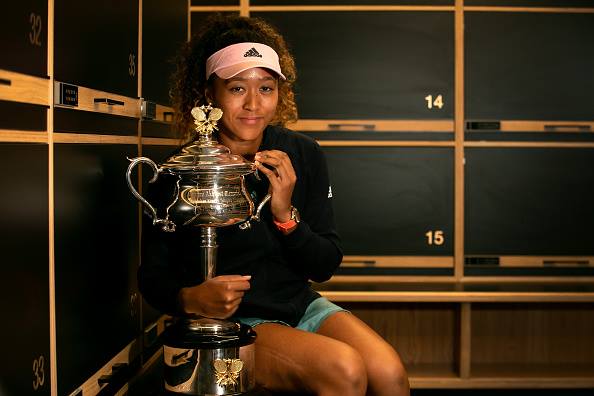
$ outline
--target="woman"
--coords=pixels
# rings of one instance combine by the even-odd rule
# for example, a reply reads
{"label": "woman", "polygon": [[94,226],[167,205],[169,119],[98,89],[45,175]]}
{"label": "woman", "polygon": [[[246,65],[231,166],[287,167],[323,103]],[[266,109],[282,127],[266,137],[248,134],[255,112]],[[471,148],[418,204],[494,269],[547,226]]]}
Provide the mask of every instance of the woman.
{"label": "woman", "polygon": [[256,382],[271,390],[309,392],[320,395],[407,395],[409,391],[405,369],[393,348],[358,318],[320,296],[310,288],[309,280],[321,282],[329,279],[342,260],[338,237],[334,229],[330,187],[325,160],[319,146],[312,139],[278,126],[297,118],[292,87],[295,77],[294,63],[281,36],[261,19],[214,16],[185,47],[178,60],[172,93],[178,127],[185,132],[192,131],[190,110],[195,106],[210,103],[224,111],[219,124],[218,141],[235,153],[254,159],[260,176],[247,177],[246,184],[254,201],[260,201],[267,192],[271,193],[270,205],[262,213],[262,221],[245,231],[233,226],[218,228],[217,276],[199,284],[198,253],[199,230],[193,229],[167,234],[148,224],[143,233],[143,260],[139,273],[140,289],[149,303],[163,311],[174,314],[195,314],[215,318],[231,318],[254,327],[258,335],[256,342]]}

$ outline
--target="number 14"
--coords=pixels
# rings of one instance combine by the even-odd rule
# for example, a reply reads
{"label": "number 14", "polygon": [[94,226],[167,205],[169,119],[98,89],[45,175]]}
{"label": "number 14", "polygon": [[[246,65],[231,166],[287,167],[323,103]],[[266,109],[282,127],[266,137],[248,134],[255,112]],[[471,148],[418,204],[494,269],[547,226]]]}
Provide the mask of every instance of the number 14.
{"label": "number 14", "polygon": [[429,95],[424,98],[427,102],[427,107],[428,109],[432,109],[435,107],[440,109],[442,108],[444,104],[442,95],[440,94],[441,95],[437,95],[437,97],[433,98],[433,95]]}

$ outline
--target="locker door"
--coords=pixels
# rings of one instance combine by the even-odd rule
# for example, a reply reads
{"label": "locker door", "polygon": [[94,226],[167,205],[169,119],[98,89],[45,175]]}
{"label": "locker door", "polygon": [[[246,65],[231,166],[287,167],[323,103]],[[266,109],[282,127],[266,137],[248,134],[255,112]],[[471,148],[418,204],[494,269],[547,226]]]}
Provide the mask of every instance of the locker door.
{"label": "locker door", "polygon": [[0,394],[8,396],[16,396],[33,394],[50,395],[49,267],[48,172],[48,145],[25,143],[0,143],[0,163],[4,171],[0,175],[0,216],[2,220],[0,224],[0,249],[2,256],[0,271],[0,309],[5,313],[0,331],[4,347],[4,355],[0,362]]}
{"label": "locker door", "polygon": [[137,337],[140,331],[139,300],[136,284],[136,269],[138,265],[138,207],[125,182],[125,171],[128,165],[127,157],[137,157],[136,145],[120,144],[93,144],[61,143],[55,145],[55,267],[57,339],[58,379],[58,394],[69,394],[85,381]]}
{"label": "locker door", "polygon": [[47,24],[48,16],[47,1],[24,0],[16,2],[4,2],[0,16],[0,69],[47,78]]}
{"label": "locker door", "polygon": [[[453,261],[449,260],[453,254],[453,150],[448,148],[358,147],[324,147],[328,162],[337,230],[342,240],[345,259],[340,273],[401,274],[421,274],[450,275],[453,270]],[[374,259],[353,259],[345,256],[380,256],[397,258],[403,256],[420,257],[416,262],[420,265],[394,265],[407,268],[375,268]],[[451,265],[426,265],[431,259],[426,257],[444,258]],[[347,268],[349,259],[354,261],[351,266],[361,268]]]}
{"label": "locker door", "polygon": [[138,40],[138,1],[128,0],[123,1],[113,0],[92,3],[74,0],[55,0],[55,60],[54,71],[56,80],[95,89],[137,98]]}
{"label": "locker door", "polygon": [[143,25],[142,29],[143,59],[142,94],[145,99],[164,105],[170,105],[169,92],[170,77],[175,68],[172,61],[179,48],[187,39],[188,4],[186,0],[165,1],[161,0],[143,0]]}
{"label": "locker door", "polygon": [[466,118],[472,120],[593,120],[592,93],[594,89],[594,47],[591,42],[594,35],[594,14],[589,13],[483,12],[465,12],[465,26]]}
{"label": "locker door", "polygon": [[466,149],[465,184],[465,238],[466,274],[542,274],[557,275],[587,273],[594,273],[594,251],[592,222],[594,211],[590,198],[594,192],[594,150],[590,148],[470,148]]}
{"label": "locker door", "polygon": [[448,119],[453,117],[454,39],[454,15],[450,12],[329,12],[296,12],[252,12],[252,16],[262,17],[277,26],[289,44],[295,56],[298,76],[296,88],[296,95],[300,118],[323,119]]}

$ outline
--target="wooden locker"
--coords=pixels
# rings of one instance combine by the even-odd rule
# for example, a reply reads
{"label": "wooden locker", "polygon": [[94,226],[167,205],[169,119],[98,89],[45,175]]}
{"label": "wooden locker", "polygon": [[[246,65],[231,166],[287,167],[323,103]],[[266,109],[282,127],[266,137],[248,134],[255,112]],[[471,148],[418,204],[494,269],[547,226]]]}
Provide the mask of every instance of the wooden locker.
{"label": "wooden locker", "polygon": [[514,148],[467,148],[465,155],[465,239],[466,275],[546,275],[565,275],[594,274],[593,249],[594,232],[592,225],[594,210],[590,199],[594,192],[594,150],[590,148],[538,148],[534,147]]}
{"label": "wooden locker", "polygon": [[56,0],[54,4],[55,32],[54,69],[55,79],[58,81],[122,95],[133,98],[137,97],[138,59],[138,33],[139,5],[138,1],[128,0],[124,1],[110,0],[99,3],[91,3],[74,0]]}
{"label": "wooden locker", "polygon": [[191,6],[239,6],[240,0],[191,0]]}
{"label": "wooden locker", "polygon": [[138,211],[137,202],[129,191],[125,179],[125,172],[128,165],[127,157],[137,157],[137,146],[122,144],[92,144],[60,143],[55,145],[55,281],[57,336],[58,394],[69,394],[85,381],[137,337],[140,331],[139,301],[136,283],[136,269],[138,265]]}
{"label": "wooden locker", "polygon": [[[210,12],[206,11],[204,12],[200,11],[202,12],[191,12],[191,17],[190,15],[191,20],[190,25],[191,33],[192,35],[196,33],[200,27],[208,17],[214,13],[215,12]],[[222,12],[222,14],[234,14],[239,15],[239,12]]]}
{"label": "wooden locker", "polygon": [[[157,164],[161,164],[167,160],[167,158],[177,150],[177,146],[146,145],[143,145],[142,151],[142,155],[151,159]],[[142,326],[145,328],[159,319],[164,313],[157,310],[152,307],[143,299],[142,302],[143,321]],[[153,174],[149,166],[142,166],[142,191],[146,192],[149,187],[149,180]],[[143,215],[142,220],[143,222],[150,221],[148,216]]]}
{"label": "wooden locker", "polygon": [[346,257],[339,274],[421,274],[452,275],[453,265],[435,268],[423,262],[425,257],[451,259],[454,244],[453,221],[453,150],[446,148],[374,147],[323,147],[328,162],[337,230],[341,238],[345,256],[362,256],[400,257],[418,257],[419,268],[414,264],[403,265],[399,268],[383,267],[372,258],[358,260],[351,257]]}
{"label": "wooden locker", "polygon": [[169,91],[171,74],[175,69],[173,60],[180,47],[187,39],[188,4],[186,0],[165,1],[161,0],[143,0],[142,7],[143,21],[142,30],[143,56],[142,81],[142,95],[144,99],[164,105],[170,105]]}
{"label": "wooden locker", "polygon": [[453,5],[455,0],[371,0],[373,1],[365,0],[250,0],[250,5],[255,6],[277,5],[282,6],[294,5],[298,6],[303,5],[312,5],[319,6],[336,5],[340,6],[345,5],[360,5],[364,6],[399,5],[415,6],[424,5]]}
{"label": "wooden locker", "polygon": [[594,120],[592,93],[594,89],[594,49],[591,39],[594,35],[594,13],[496,12],[465,12],[465,98],[466,120]]}
{"label": "wooden locker", "polygon": [[464,0],[464,6],[500,6],[523,7],[561,7],[565,8],[570,7],[574,7],[578,8],[583,7],[594,7],[594,1],[590,0]]}
{"label": "wooden locker", "polygon": [[0,392],[6,396],[17,396],[31,394],[50,395],[50,376],[49,263],[48,174],[48,147],[44,144],[20,143],[0,143],[0,162],[4,170],[0,176],[0,216],[2,220],[0,224],[0,248],[2,252],[2,264],[0,268],[0,307],[6,315],[0,328],[0,335],[4,341],[4,355],[0,362]]}
{"label": "wooden locker", "polygon": [[362,11],[336,12],[327,11],[313,12],[252,12],[251,16],[262,17],[278,28],[289,44],[296,61],[297,71],[296,96],[300,119],[453,119],[454,99],[454,14],[450,12],[416,11],[406,12],[384,12]]}
{"label": "wooden locker", "polygon": [[41,77],[47,77],[47,37],[48,5],[47,1],[24,0],[16,2],[4,2],[0,16],[0,69]]}

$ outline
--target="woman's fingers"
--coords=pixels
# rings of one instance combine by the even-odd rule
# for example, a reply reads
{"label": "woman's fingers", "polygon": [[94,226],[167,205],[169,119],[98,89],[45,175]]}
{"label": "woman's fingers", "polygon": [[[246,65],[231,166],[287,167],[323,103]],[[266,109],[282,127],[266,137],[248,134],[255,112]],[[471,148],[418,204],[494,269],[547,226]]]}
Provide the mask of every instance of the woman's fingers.
{"label": "woman's fingers", "polygon": [[251,276],[227,275],[223,275],[211,279],[216,282],[220,282],[222,289],[223,294],[226,293],[230,293],[234,295],[240,292],[243,296],[243,292],[250,289],[250,282]]}
{"label": "woman's fingers", "polygon": [[284,152],[277,150],[267,150],[256,153],[255,159],[257,168],[269,179],[270,183],[272,197],[270,203],[272,213],[275,219],[279,221],[286,221],[289,217],[293,191],[297,178],[289,156]]}
{"label": "woman's fingers", "polygon": [[296,179],[293,167],[289,157],[286,153],[278,150],[269,150],[256,153],[255,159],[257,165],[262,164],[266,166],[259,166],[263,173],[270,177],[273,173],[277,177],[286,180]]}

